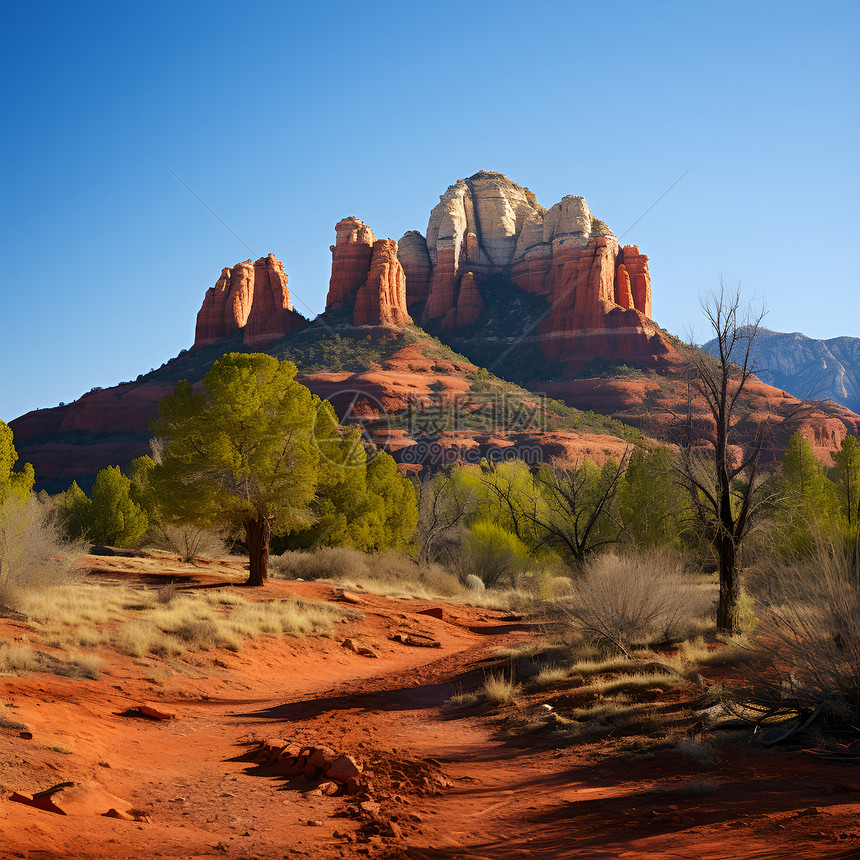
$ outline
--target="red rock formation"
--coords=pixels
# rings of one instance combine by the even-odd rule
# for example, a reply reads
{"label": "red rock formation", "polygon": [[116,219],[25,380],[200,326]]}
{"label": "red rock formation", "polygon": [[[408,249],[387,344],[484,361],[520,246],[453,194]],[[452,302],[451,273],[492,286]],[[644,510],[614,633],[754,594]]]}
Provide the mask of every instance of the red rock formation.
{"label": "red rock formation", "polygon": [[618,265],[616,272],[615,295],[615,300],[618,305],[625,309],[629,309],[635,306],[633,301],[630,278],[627,270],[623,263]]}
{"label": "red rock formation", "polygon": [[651,306],[652,302],[651,283],[648,267],[648,257],[639,253],[639,248],[633,244],[623,247],[621,255],[623,263],[630,277],[633,306],[645,316],[651,319]]}
{"label": "red rock formation", "polygon": [[251,309],[254,290],[254,268],[249,259],[232,267],[224,268],[215,286],[207,290],[203,303],[197,317],[194,348],[205,346],[232,334],[245,325]]}
{"label": "red rock formation", "polygon": [[398,257],[398,243],[391,239],[377,239],[372,246],[372,255],[366,279],[357,291],[352,321],[357,325],[383,325],[401,327],[412,322],[406,308],[406,277]]}
{"label": "red rock formation", "polygon": [[460,327],[468,325],[476,321],[484,309],[484,304],[477,286],[473,273],[468,272],[462,277],[457,303],[456,326]]}
{"label": "red rock formation", "polygon": [[221,276],[213,288],[208,289],[197,317],[195,340],[192,349],[197,349],[211,344],[240,330],[244,330],[244,344],[251,344],[279,338],[288,332],[305,323],[304,318],[293,310],[289,297],[288,280],[282,264],[272,253],[252,263],[248,260],[222,270]]}
{"label": "red rock formation", "polygon": [[426,302],[429,291],[432,266],[424,237],[417,231],[408,231],[400,240],[398,244],[398,258],[403,268],[407,285],[407,304],[410,310],[414,306]]}
{"label": "red rock formation", "polygon": [[367,278],[370,268],[373,245],[375,240],[373,231],[358,218],[347,217],[336,224],[336,244],[330,247],[332,254],[332,272],[327,300],[326,309],[352,308],[359,289]]}
{"label": "red rock formation", "polygon": [[253,299],[243,333],[243,342],[247,345],[278,339],[304,322],[304,318],[293,310],[289,297],[288,280],[281,262],[275,258],[272,253],[260,259],[254,264]]}
{"label": "red rock formation", "polygon": [[431,213],[427,231],[426,248],[429,272],[418,232],[408,233],[407,304],[417,306],[423,301],[422,322],[445,333],[474,322],[484,308],[476,286],[493,274],[510,278],[520,289],[546,297],[551,311],[540,327],[541,348],[549,359],[579,362],[596,356],[636,358],[640,364],[653,364],[652,345],[661,356],[672,348],[661,335],[652,343],[658,329],[650,322],[651,290],[647,259],[635,245],[622,248],[607,226],[593,216],[583,197],[567,196],[549,210],[538,205],[533,194],[498,173],[484,171],[450,186]]}

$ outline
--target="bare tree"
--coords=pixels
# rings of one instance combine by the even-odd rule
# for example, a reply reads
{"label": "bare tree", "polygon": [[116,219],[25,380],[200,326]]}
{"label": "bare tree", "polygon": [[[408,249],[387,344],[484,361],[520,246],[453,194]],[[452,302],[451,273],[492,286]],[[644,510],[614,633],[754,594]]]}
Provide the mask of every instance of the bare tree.
{"label": "bare tree", "polygon": [[[719,598],[716,623],[718,631],[728,634],[737,632],[740,589],[739,572],[739,554],[744,539],[749,531],[753,515],[760,502],[758,491],[761,486],[759,467],[767,432],[767,422],[758,424],[749,434],[741,434],[738,428],[740,399],[754,371],[753,347],[766,311],[741,308],[740,289],[729,290],[721,282],[720,291],[701,300],[702,309],[716,340],[716,355],[712,356],[700,350],[692,350],[690,361],[690,387],[693,393],[703,399],[714,421],[713,453],[707,455],[695,445],[691,401],[688,410],[679,469],[680,478],[690,492],[693,508],[707,538],[713,546],[719,561]],[[733,448],[741,452],[739,456],[733,453]]]}
{"label": "bare tree", "polygon": [[612,513],[612,504],[630,458],[626,451],[618,463],[610,462],[601,470],[589,462],[574,468],[542,466],[535,472],[529,493],[522,493],[509,483],[499,479],[497,471],[487,472],[483,481],[496,495],[517,536],[527,544],[551,549],[571,564],[579,568],[591,552],[603,546],[617,542],[621,530]]}
{"label": "bare tree", "polygon": [[454,479],[451,469],[432,475],[428,474],[419,483],[419,513],[416,536],[419,546],[419,561],[424,565],[436,558],[447,539],[458,527],[473,507],[473,492]]}

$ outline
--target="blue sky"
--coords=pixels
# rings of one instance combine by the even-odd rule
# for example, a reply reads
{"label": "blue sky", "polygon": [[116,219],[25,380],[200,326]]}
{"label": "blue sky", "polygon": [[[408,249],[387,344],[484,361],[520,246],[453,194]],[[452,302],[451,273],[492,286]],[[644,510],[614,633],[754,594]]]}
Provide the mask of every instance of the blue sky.
{"label": "blue sky", "polygon": [[[96,385],[106,387],[158,366],[191,344],[198,305],[225,265],[272,252],[284,261],[296,307],[311,317],[324,308],[335,222],[347,215],[362,217],[380,237],[426,228],[428,213],[449,184],[480,169],[498,170],[532,189],[546,207],[568,194],[584,195],[593,211],[619,236],[694,162],[689,174],[623,238],[650,255],[656,321],[675,334],[704,336],[697,297],[724,279],[768,306],[767,326],[817,337],[860,336],[856,250],[860,224],[860,3],[793,3],[579,2],[291,3],[205,0],[65,3],[3,0],[0,4],[0,82],[3,114],[2,319],[0,418],[8,421],[31,409],[71,401]],[[240,238],[233,236],[166,168],[173,170]]]}

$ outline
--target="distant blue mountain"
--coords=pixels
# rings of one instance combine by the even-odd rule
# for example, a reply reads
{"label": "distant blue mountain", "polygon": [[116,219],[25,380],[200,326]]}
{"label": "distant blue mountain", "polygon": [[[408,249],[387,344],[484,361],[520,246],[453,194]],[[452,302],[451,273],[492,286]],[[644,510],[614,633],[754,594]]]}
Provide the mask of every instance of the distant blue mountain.
{"label": "distant blue mountain", "polygon": [[[832,400],[844,405],[856,413],[860,413],[860,338],[841,337],[825,340],[813,339],[798,332],[784,333],[761,329],[754,343],[755,373],[763,381],[802,399]],[[715,355],[716,339],[702,346],[707,351]]]}

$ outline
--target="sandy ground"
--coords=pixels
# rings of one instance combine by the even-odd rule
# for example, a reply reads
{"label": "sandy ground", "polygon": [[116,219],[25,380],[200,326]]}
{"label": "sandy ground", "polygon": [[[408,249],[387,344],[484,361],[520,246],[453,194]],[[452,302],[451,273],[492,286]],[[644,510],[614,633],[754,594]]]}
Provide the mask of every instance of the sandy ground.
{"label": "sandy ground", "polygon": [[[612,740],[557,748],[531,735],[514,741],[502,737],[494,713],[483,708],[456,712],[443,704],[455,691],[478,687],[499,647],[533,636],[535,632],[505,613],[461,606],[447,606],[444,620],[420,613],[441,603],[363,595],[357,606],[363,616],[346,619],[334,637],[259,639],[245,644],[238,653],[216,650],[167,661],[158,673],[149,662],[104,651],[105,667],[98,680],[72,680],[45,673],[0,677],[0,698],[9,717],[27,726],[31,739],[8,727],[0,730],[0,856],[28,858],[240,857],[563,858],[779,858],[860,857],[860,765],[817,760],[798,748],[761,750],[740,734],[722,742],[718,764],[705,767],[667,751],[632,757]],[[379,777],[374,796],[386,820],[395,821],[400,836],[362,836],[357,798],[307,794],[316,784],[284,778],[246,760],[252,738],[294,739],[352,754]],[[131,804],[144,820],[126,822],[96,815],[57,815],[8,800],[12,790],[31,794],[64,781],[94,782]],[[271,582],[261,595],[310,597],[342,604],[335,588],[319,583]],[[176,719],[163,722],[119,715],[148,700],[176,713]],[[388,639],[395,632],[422,633],[439,641],[440,648],[411,647]],[[422,769],[446,776],[451,785],[431,795],[418,787]],[[359,656],[341,645],[345,636],[378,648],[379,659]],[[223,572],[217,566],[191,575],[189,585],[215,584]],[[113,571],[127,579],[158,574],[125,561]],[[0,634],[13,639],[22,623],[0,619]]]}

